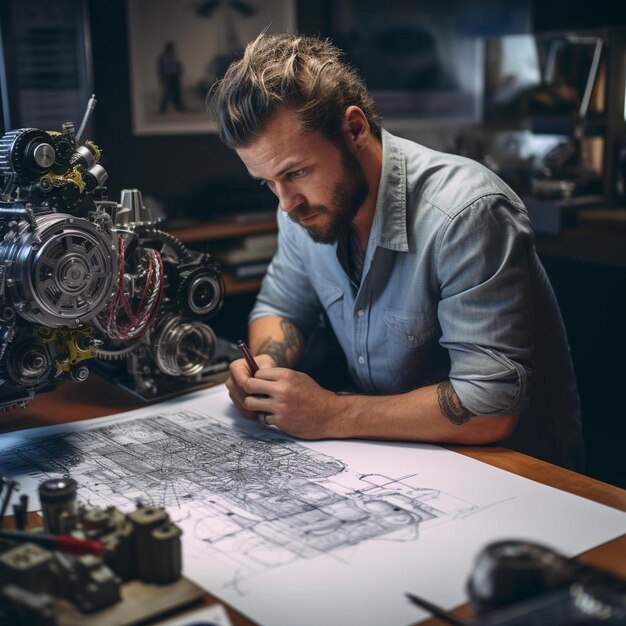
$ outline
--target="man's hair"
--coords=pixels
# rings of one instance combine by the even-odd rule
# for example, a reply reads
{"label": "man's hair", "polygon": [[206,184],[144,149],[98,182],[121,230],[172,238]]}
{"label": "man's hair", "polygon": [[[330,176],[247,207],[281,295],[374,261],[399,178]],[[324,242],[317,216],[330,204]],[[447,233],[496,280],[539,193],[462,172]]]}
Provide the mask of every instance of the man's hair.
{"label": "man's hair", "polygon": [[362,109],[369,123],[372,134],[380,140],[382,120],[372,97],[368,93],[364,82],[353,68],[342,60],[343,53],[328,40],[287,34],[273,35],[262,34],[246,46],[243,58],[231,64],[224,77],[213,86],[208,97],[209,106],[217,118],[220,137],[225,144],[232,148],[245,145],[260,135],[271,118],[281,108],[290,108],[296,112],[304,129],[321,132],[333,141],[340,137],[344,113],[349,106],[355,105]]}

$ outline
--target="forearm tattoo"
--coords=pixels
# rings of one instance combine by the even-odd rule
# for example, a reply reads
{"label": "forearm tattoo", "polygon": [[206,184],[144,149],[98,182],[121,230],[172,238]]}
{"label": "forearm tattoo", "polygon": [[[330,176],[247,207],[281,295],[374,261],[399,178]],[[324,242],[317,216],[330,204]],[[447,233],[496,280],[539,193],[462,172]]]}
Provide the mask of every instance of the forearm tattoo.
{"label": "forearm tattoo", "polygon": [[264,340],[258,350],[258,354],[267,354],[272,357],[275,362],[277,367],[288,367],[290,363],[286,354],[291,350],[298,354],[302,348],[304,343],[304,339],[300,330],[293,323],[283,319],[280,324],[284,337],[283,341],[278,341],[270,337]]}
{"label": "forearm tattoo", "polygon": [[475,415],[463,406],[450,381],[444,381],[438,385],[437,390],[438,401],[441,412],[455,425],[462,425],[468,421]]}

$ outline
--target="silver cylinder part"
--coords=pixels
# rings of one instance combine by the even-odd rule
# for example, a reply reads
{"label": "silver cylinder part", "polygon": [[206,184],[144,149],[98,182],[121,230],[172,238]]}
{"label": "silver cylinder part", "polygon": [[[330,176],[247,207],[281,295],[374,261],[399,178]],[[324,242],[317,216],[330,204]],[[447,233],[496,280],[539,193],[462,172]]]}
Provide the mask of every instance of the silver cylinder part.
{"label": "silver cylinder part", "polygon": [[195,321],[183,322],[179,316],[171,315],[159,324],[152,346],[153,357],[158,366],[163,372],[172,376],[193,376],[201,374],[212,361],[216,348],[216,337],[212,329],[201,322]]}
{"label": "silver cylinder part", "polygon": [[108,173],[100,164],[96,164],[89,169],[89,173],[94,177],[94,179],[98,181],[98,186],[103,186],[108,179]]}
{"label": "silver cylinder part", "polygon": [[216,275],[208,273],[195,275],[190,282],[187,293],[188,303],[189,309],[195,314],[199,316],[209,315],[221,304],[223,297],[223,289],[222,284]]}
{"label": "silver cylinder part", "polygon": [[109,302],[115,290],[118,273],[116,248],[111,239],[90,221],[59,213],[36,216],[36,226],[33,230],[26,222],[19,223],[18,230],[9,232],[0,244],[0,260],[8,264],[7,281],[9,296],[19,315],[26,320],[49,327],[69,327],[81,325],[97,316]]}
{"label": "silver cylinder part", "polygon": [[56,155],[54,148],[49,143],[40,143],[35,148],[33,152],[33,159],[39,167],[46,169],[51,168],[55,161]]}
{"label": "silver cylinder part", "polygon": [[31,128],[24,128],[11,131],[0,137],[0,177],[16,175],[21,183],[31,182],[39,178],[50,170],[56,158],[56,153],[51,143],[51,137],[45,131]]}
{"label": "silver cylinder part", "polygon": [[141,507],[129,514],[128,519],[134,524],[134,534],[138,566],[138,574],[140,579],[144,581],[148,581],[152,579],[153,571],[153,563],[152,558],[153,548],[152,531],[161,526],[169,523],[169,517],[167,513],[164,509],[155,507]]}
{"label": "silver cylinder part", "polygon": [[151,223],[153,222],[151,211],[144,205],[141,191],[137,189],[123,189],[121,195],[121,208],[118,212],[116,219],[116,225],[121,226],[126,226],[130,224]]}
{"label": "silver cylinder part", "polygon": [[96,162],[95,156],[90,149],[86,146],[80,146],[76,151],[72,157],[71,163],[74,165],[78,164],[82,165],[85,169],[89,170]]}
{"label": "silver cylinder part", "polygon": [[182,569],[182,561],[181,538],[182,532],[180,528],[174,524],[169,523],[152,530],[150,537],[151,541],[151,554],[152,566],[149,578],[145,580],[159,584],[166,584],[174,582],[180,578]]}
{"label": "silver cylinder part", "polygon": [[38,485],[38,492],[42,508],[44,522],[44,526],[47,532],[55,534],[63,532],[62,523],[62,518],[67,515],[71,516],[76,513],[76,499],[78,486],[76,481],[69,477],[48,479]]}

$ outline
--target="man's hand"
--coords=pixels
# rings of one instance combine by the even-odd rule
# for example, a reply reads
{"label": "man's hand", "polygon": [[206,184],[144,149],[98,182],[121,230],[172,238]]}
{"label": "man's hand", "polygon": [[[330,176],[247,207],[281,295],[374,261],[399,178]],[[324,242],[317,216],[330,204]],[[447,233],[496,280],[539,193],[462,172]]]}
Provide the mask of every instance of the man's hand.
{"label": "man's hand", "polygon": [[259,354],[255,359],[260,368],[252,378],[244,359],[234,361],[230,367],[231,375],[226,384],[233,402],[244,416],[256,419],[267,425],[274,425],[287,434],[304,439],[353,438],[479,445],[500,441],[513,435],[517,421],[517,415],[473,415],[463,407],[450,382],[445,381],[396,395],[378,396],[355,395],[341,396],[323,388],[307,375],[284,367],[277,367],[274,358],[267,354]]}
{"label": "man's hand", "polygon": [[[248,394],[244,387],[251,378],[249,369],[244,359],[239,359],[234,361],[230,365],[230,375],[225,384],[228,390],[231,399],[239,411],[246,417],[256,419],[259,413],[253,411],[247,410],[244,403]],[[267,354],[260,354],[254,358],[260,369],[267,368],[274,368],[276,365],[272,357]]]}
{"label": "man's hand", "polygon": [[282,432],[304,439],[314,439],[340,437],[334,406],[337,396],[333,393],[321,387],[310,377],[306,374],[285,368],[271,367],[260,369],[254,378],[248,377],[243,386],[244,390],[248,395],[243,399],[243,405],[248,414],[256,415],[261,414],[259,418],[262,423],[269,425],[276,425]]}

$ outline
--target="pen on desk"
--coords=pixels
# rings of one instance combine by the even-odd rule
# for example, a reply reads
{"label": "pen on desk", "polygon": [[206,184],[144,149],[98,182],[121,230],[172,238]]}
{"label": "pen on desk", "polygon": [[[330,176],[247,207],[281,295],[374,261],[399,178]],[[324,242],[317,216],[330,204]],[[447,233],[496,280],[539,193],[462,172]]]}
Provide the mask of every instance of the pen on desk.
{"label": "pen on desk", "polygon": [[4,539],[20,543],[27,542],[36,544],[48,549],[66,553],[82,555],[83,554],[92,554],[98,556],[101,554],[104,548],[103,544],[98,541],[90,540],[81,540],[69,535],[56,535],[43,533],[7,530],[2,530],[0,533],[0,539]]}
{"label": "pen on desk", "polygon": [[248,366],[251,376],[255,375],[259,368],[250,351],[246,343],[242,340],[237,340],[236,344],[239,348]]}
{"label": "pen on desk", "polygon": [[13,504],[13,513],[15,528],[18,530],[25,530],[25,514],[23,513],[21,505],[17,504]]}
{"label": "pen on desk", "polygon": [[23,526],[20,530],[25,530],[28,526],[28,504],[29,496],[26,494],[22,494],[19,499],[20,501],[21,514]]}
{"label": "pen on desk", "polygon": [[423,609],[428,611],[437,617],[446,621],[455,626],[472,626],[472,624],[456,616],[442,608],[422,598],[411,593],[405,593],[405,596],[414,604]]}
{"label": "pen on desk", "polygon": [[13,504],[14,520],[15,528],[18,530],[25,530],[27,526],[28,498],[28,494],[22,494],[20,497],[20,504]]}

